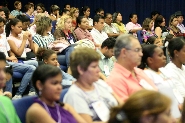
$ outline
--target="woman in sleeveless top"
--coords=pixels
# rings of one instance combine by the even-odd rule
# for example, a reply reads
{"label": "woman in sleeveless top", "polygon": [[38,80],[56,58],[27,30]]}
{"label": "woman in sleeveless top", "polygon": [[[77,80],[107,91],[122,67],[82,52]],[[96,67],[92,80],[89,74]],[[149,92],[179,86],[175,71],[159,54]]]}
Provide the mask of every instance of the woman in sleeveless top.
{"label": "woman in sleeveless top", "polygon": [[61,83],[62,77],[61,70],[54,66],[50,65],[41,65],[41,66],[37,68],[33,74],[32,78],[33,86],[34,86],[36,91],[39,96],[34,99],[35,104],[34,102],[32,105],[28,110],[26,116],[26,122],[29,123],[77,123],[86,123],[76,112],[71,106],[67,104],[59,103],[57,102],[60,100],[60,96],[62,89]]}

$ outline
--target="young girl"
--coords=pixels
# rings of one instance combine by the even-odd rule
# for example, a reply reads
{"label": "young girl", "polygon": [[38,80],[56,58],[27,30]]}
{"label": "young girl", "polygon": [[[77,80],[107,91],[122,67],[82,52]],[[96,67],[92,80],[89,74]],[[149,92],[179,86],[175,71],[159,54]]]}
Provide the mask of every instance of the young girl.
{"label": "young girl", "polygon": [[[27,55],[32,52],[33,54],[35,53],[35,49],[34,44],[32,39],[32,35],[28,32],[27,31],[23,32],[22,29],[22,22],[19,20],[15,18],[13,19],[11,19],[7,24],[5,29],[8,43],[9,43],[11,51],[16,55],[14,56],[20,57],[27,58]],[[29,60],[31,61],[25,61],[23,62],[31,65],[34,65],[36,67],[38,66],[37,62],[33,60]]]}
{"label": "young girl", "polygon": [[[46,64],[49,64],[54,66],[59,67],[60,63],[59,65],[57,58],[57,54],[52,50],[43,48],[39,48],[37,52],[37,56],[36,54],[38,60],[41,61],[42,61]],[[63,89],[64,88],[66,88],[72,85],[72,84],[76,79],[69,74],[68,74],[61,70],[62,72],[62,79],[63,77],[62,82]]]}
{"label": "young girl", "polygon": [[70,105],[61,103],[56,103],[59,101],[62,88],[61,84],[62,78],[61,70],[54,66],[50,65],[41,65],[41,66],[37,68],[33,74],[32,79],[33,85],[38,95],[39,96],[34,99],[35,103],[32,104],[32,105],[28,110],[26,114],[26,122],[29,123],[57,123],[86,123],[76,112]]}

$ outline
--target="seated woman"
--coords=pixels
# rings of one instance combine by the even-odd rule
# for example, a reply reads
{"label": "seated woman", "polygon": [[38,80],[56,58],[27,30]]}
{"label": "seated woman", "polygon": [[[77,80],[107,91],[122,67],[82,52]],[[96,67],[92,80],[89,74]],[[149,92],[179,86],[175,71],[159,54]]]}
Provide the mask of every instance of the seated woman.
{"label": "seated woman", "polygon": [[128,31],[125,26],[122,22],[122,16],[120,12],[115,12],[113,15],[113,20],[112,21],[114,25],[118,28],[120,33],[122,33],[127,34],[128,32]]}
{"label": "seated woman", "polygon": [[[123,23],[121,23],[119,24],[123,26],[124,27],[122,28],[117,24],[119,22],[115,23],[112,23],[112,15],[110,13],[106,13],[105,16],[105,20],[104,27],[103,31],[106,32],[109,37],[115,37],[115,38],[120,35],[121,30],[120,32],[120,29],[122,29],[124,29],[125,28]],[[120,28],[119,30],[119,26]]]}
{"label": "seated woman", "polygon": [[18,15],[23,14],[20,10],[21,10],[22,6],[21,1],[15,1],[14,4],[15,10],[11,11],[11,13],[9,13],[15,17]]}
{"label": "seated woman", "polygon": [[142,28],[143,38],[144,42],[146,42],[148,38],[154,35],[154,31],[152,31],[153,24],[153,20],[149,18],[147,18],[143,21]]}
{"label": "seated woman", "polygon": [[[49,64],[54,66],[59,67],[59,64],[57,58],[57,54],[52,50],[43,48],[39,48],[37,52],[37,59],[38,61],[42,61],[46,64]],[[62,76],[63,80],[62,78],[62,83],[61,83],[64,89],[65,88],[70,87],[72,84],[76,79],[71,76],[70,74],[66,73],[65,72],[61,70],[62,72]]]}
{"label": "seated woman", "polygon": [[70,10],[70,15],[72,18],[72,30],[74,30],[77,26],[77,19],[79,15],[79,9],[74,7],[73,6]]}
{"label": "seated woman", "polygon": [[59,17],[59,12],[60,8],[56,5],[51,5],[50,10],[51,14],[50,15],[50,19],[53,21],[57,20]]}
{"label": "seated woman", "polygon": [[168,74],[168,71],[164,68],[166,64],[166,58],[164,55],[164,54],[163,50],[159,47],[155,45],[149,44],[151,45],[143,45],[143,50],[142,65],[139,67],[142,69],[144,69],[144,71],[149,78],[151,79],[158,88],[159,92],[164,93],[164,89],[166,91],[165,95],[170,97],[173,103],[172,104],[172,115],[176,118],[180,118],[180,112],[178,106],[178,105],[183,103],[183,98],[180,94],[181,100],[178,100],[178,97],[176,97],[176,93],[173,90],[179,91],[176,89],[178,89],[176,85],[178,85],[172,80],[174,79],[165,75]]}
{"label": "seated woman", "polygon": [[[56,40],[61,38],[66,40],[66,43],[70,44],[69,45],[68,47],[64,49],[61,53],[58,53],[59,57],[59,61],[60,59],[60,55],[65,55],[66,57],[66,62],[68,67],[69,67],[69,63],[70,59],[69,61],[70,57],[69,59],[71,53],[74,49],[75,44],[73,44],[77,41],[76,40],[72,32],[71,33],[72,25],[72,20],[71,16],[69,16],[65,15],[67,16],[62,16],[60,19],[59,23],[57,25],[56,29],[54,33],[54,37]],[[59,62],[60,64],[60,61]]]}
{"label": "seated woman", "polygon": [[184,60],[185,56],[184,52],[185,50],[185,39],[181,37],[177,37],[172,39],[171,39],[168,45],[168,50],[170,54],[171,58],[171,62],[166,65],[165,68],[166,68],[168,72],[167,76],[169,76],[175,80],[177,80],[173,82],[176,83],[177,89],[184,98],[185,96],[185,86],[184,82],[185,76],[185,66],[183,65],[185,62],[185,58]]}
{"label": "seated woman", "polygon": [[128,33],[132,33],[136,38],[137,36],[137,31],[142,30],[142,29],[141,25],[137,23],[138,19],[137,14],[131,14],[129,15],[130,23],[129,21],[126,25],[126,29],[130,32]]}
{"label": "seated woman", "polygon": [[38,95],[34,100],[35,103],[32,104],[27,111],[26,116],[26,122],[29,123],[77,123],[86,123],[76,112],[71,106],[67,104],[59,103],[58,102],[60,98],[60,95],[62,91],[61,80],[62,82],[62,75],[61,70],[54,66],[50,65],[42,65],[38,67],[33,74],[32,78],[32,82],[35,89]]}
{"label": "seated woman", "polygon": [[[65,102],[71,105],[82,117],[86,122],[91,123],[103,123],[107,121],[109,117],[109,110],[110,108],[118,105],[118,101],[113,95],[113,91],[104,81],[100,80],[99,79],[99,74],[100,70],[99,67],[98,62],[100,58],[99,54],[94,50],[89,48],[78,48],[73,51],[70,57],[70,65],[72,73],[72,74],[77,80],[69,89],[67,93],[64,98],[64,102]],[[98,104],[102,105],[102,107],[97,107]],[[100,109],[103,108],[103,110]]]}
{"label": "seated woman", "polygon": [[155,91],[145,90],[141,90],[131,96],[125,103],[125,104],[120,107],[113,108],[110,115],[111,116],[109,121],[107,122],[110,123],[128,123],[129,120],[129,123],[172,123],[176,123],[176,120],[172,117],[170,112],[171,100],[166,96],[160,93]]}
{"label": "seated woman", "polygon": [[[6,31],[7,40],[10,46],[11,51],[16,55],[14,56],[25,58],[25,60],[28,56],[28,54],[33,54],[34,56],[35,51],[34,42],[33,44],[32,36],[29,32],[25,31],[27,32],[22,32],[22,23],[19,19],[13,18],[15,19],[11,19],[7,24],[5,29]],[[38,63],[37,62],[33,60],[28,60],[30,61],[22,61],[27,64],[34,65],[36,68],[38,65]]]}
{"label": "seated woman", "polygon": [[36,11],[34,11],[33,15],[34,13],[34,16],[38,14],[39,13],[44,13],[46,15],[44,16],[49,16],[49,15],[45,8],[44,4],[40,3],[39,2],[36,6]]}
{"label": "seated woman", "polygon": [[88,29],[88,22],[87,18],[83,16],[79,16],[77,19],[77,27],[74,31],[75,34],[78,40],[87,39],[91,40],[97,48],[98,47],[100,46],[94,42],[94,40],[91,34],[87,29]]}
{"label": "seated woman", "polygon": [[146,44],[153,44],[157,46],[162,47],[163,45],[162,41],[155,37],[156,36],[152,36],[147,39]]}
{"label": "seated woman", "polygon": [[166,36],[169,34],[173,34],[173,32],[166,27],[165,24],[165,20],[163,16],[162,15],[158,15],[155,20],[154,26],[154,30],[156,35],[158,39],[165,40]]}
{"label": "seated woman", "polygon": [[178,20],[176,16],[175,15],[171,15],[169,22],[169,26],[172,31],[174,36],[176,37],[181,36],[183,36],[183,32],[182,34],[181,31],[177,26],[178,24]]}

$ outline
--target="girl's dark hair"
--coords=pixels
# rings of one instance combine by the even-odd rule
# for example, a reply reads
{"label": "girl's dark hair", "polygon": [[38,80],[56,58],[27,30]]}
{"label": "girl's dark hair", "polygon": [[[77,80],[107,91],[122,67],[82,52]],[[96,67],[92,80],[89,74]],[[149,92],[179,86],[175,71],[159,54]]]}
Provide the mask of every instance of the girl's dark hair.
{"label": "girl's dark hair", "polygon": [[50,10],[51,14],[52,13],[56,11],[61,9],[56,5],[51,5]]}
{"label": "girl's dark hair", "polygon": [[49,49],[43,48],[40,47],[37,52],[36,56],[38,61],[42,61],[49,58],[52,54],[56,54],[53,50]]}
{"label": "girl's dark hair", "polygon": [[95,10],[95,14],[100,13],[98,12],[104,11],[102,8],[99,8]]}
{"label": "girl's dark hair", "polygon": [[147,45],[145,44],[143,45],[142,46],[143,52],[143,56],[141,62],[141,63],[138,67],[142,69],[146,68],[148,64],[147,61],[148,57],[152,57],[154,53],[155,48],[157,48],[157,46],[152,44]]}
{"label": "girl's dark hair", "polygon": [[182,37],[177,37],[172,39],[171,39],[168,45],[168,50],[170,54],[171,57],[174,58],[174,53],[175,49],[177,51],[179,51],[184,47],[185,43],[185,39]]}
{"label": "girl's dark hair", "polygon": [[84,16],[84,12],[88,10],[86,9],[90,9],[90,7],[89,6],[85,6],[81,8],[80,13],[79,15],[82,16]]}
{"label": "girl's dark hair", "polygon": [[77,21],[76,29],[78,26],[78,24],[81,24],[83,18],[87,18],[83,16],[78,16],[80,17],[77,17],[76,23]]}
{"label": "girl's dark hair", "polygon": [[154,36],[152,36],[148,38],[146,42],[146,44],[154,44],[154,43],[157,38]]}
{"label": "girl's dark hair", "polygon": [[51,65],[46,64],[39,66],[34,72],[32,76],[32,81],[33,87],[34,87],[37,94],[39,94],[39,91],[36,85],[36,83],[39,79],[42,84],[43,84],[45,83],[47,79],[54,77],[60,74],[62,75],[61,71],[58,67]]}
{"label": "girl's dark hair", "polygon": [[159,25],[163,22],[163,18],[164,18],[162,15],[158,15],[155,20],[154,26],[154,30],[156,27],[162,27]]}
{"label": "girl's dark hair", "polygon": [[36,6],[36,9],[39,5],[39,8],[40,6],[43,11],[43,14],[46,10],[44,4],[40,3],[39,2]]}
{"label": "girl's dark hair", "polygon": [[134,15],[138,15],[135,13],[131,13],[129,16],[129,21],[131,21],[131,17],[132,19]]}
{"label": "girl's dark hair", "polygon": [[7,38],[10,34],[11,28],[11,26],[13,26],[17,25],[18,22],[22,22],[18,19],[16,18],[11,19],[8,23],[7,23],[5,28],[6,36]]}

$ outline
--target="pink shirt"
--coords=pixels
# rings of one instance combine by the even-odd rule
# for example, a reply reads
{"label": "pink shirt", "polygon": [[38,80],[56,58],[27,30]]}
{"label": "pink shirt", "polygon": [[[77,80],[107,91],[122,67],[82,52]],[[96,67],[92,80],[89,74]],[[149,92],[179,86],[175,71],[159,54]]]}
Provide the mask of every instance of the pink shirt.
{"label": "pink shirt", "polygon": [[[23,34],[19,34],[19,38],[21,39],[18,39],[14,37],[10,34],[8,38],[6,39],[9,40],[14,41],[15,44],[17,48],[21,48],[20,47],[22,43],[23,38]],[[22,55],[24,55],[20,57],[25,57],[25,53],[32,51],[30,50],[32,49],[28,48],[29,42],[27,39],[26,43],[25,48]]]}
{"label": "pink shirt", "polygon": [[91,34],[88,30],[84,30],[78,27],[78,28],[74,30],[74,34],[75,33],[78,40],[84,39],[88,39],[94,42],[94,40]]}
{"label": "pink shirt", "polygon": [[125,101],[129,96],[135,92],[140,90],[144,88],[138,83],[142,80],[144,80],[156,90],[158,90],[157,89],[155,85],[147,76],[142,70],[138,68],[134,68],[137,78],[133,77],[130,71],[129,71],[125,68],[119,64],[117,63],[115,63],[112,72],[111,71],[110,75],[106,81],[107,82],[109,86],[111,86],[113,90],[121,99]]}
{"label": "pink shirt", "polygon": [[[126,29],[129,31],[133,29],[137,29],[142,28],[140,24],[137,23],[135,24],[131,22],[128,22],[126,25]],[[135,33],[132,34],[137,37],[137,34]]]}

